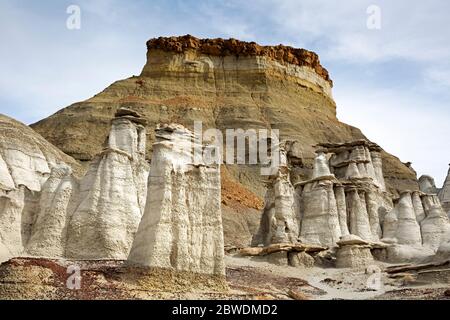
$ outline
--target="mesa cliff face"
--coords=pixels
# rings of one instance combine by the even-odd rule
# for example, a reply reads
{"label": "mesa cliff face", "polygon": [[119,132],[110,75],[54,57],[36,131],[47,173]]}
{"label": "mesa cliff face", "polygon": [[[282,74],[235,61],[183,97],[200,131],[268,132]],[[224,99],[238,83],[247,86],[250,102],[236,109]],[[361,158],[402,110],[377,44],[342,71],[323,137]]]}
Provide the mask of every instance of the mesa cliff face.
{"label": "mesa cliff face", "polygon": [[[279,129],[281,140],[296,141],[296,180],[303,180],[310,176],[314,159],[314,144],[325,142],[339,143],[365,138],[359,130],[338,121],[336,117],[336,107],[331,94],[332,83],[327,71],[322,67],[316,54],[305,50],[282,46],[261,46],[232,39],[198,39],[191,36],[159,38],[148,41],[147,62],[140,75],[116,82],[97,95],[85,101],[76,103],[31,126],[48,140],[66,153],[81,161],[90,161],[102,148],[102,144],[108,134],[110,121],[119,107],[126,106],[142,114],[147,121],[147,131],[151,133],[158,123],[178,122],[191,130],[195,121],[203,121],[203,128],[232,129],[266,128]],[[418,185],[415,179],[415,173],[396,158],[382,151],[386,185],[391,191],[408,189],[417,191]],[[226,166],[232,178],[262,198],[265,190],[260,178],[258,166]],[[147,143],[147,155],[151,155],[151,150],[155,137],[150,133]]]}

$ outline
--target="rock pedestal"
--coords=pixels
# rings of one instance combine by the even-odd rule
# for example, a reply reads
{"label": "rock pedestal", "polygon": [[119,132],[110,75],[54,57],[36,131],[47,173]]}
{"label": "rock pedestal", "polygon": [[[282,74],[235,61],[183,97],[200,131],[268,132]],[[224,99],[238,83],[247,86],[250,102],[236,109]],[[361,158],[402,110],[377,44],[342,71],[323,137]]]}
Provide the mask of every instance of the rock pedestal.
{"label": "rock pedestal", "polygon": [[294,267],[305,268],[310,268],[314,266],[315,260],[311,255],[305,252],[290,252],[288,257],[289,265]]}
{"label": "rock pedestal", "polygon": [[370,251],[371,247],[369,243],[354,235],[347,235],[349,236],[342,237],[340,241],[338,241],[338,247],[336,253],[336,268],[362,268],[367,266],[373,263],[373,257]]}

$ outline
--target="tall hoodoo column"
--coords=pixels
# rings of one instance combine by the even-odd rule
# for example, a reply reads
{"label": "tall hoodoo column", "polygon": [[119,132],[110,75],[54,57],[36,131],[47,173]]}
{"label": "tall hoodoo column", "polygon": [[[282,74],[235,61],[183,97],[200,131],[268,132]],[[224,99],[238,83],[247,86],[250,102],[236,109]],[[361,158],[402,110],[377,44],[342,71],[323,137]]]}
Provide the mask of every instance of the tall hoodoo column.
{"label": "tall hoodoo column", "polygon": [[397,208],[397,216],[398,222],[397,229],[395,234],[395,238],[397,239],[399,244],[404,244],[420,246],[422,243],[421,230],[416,218],[416,214],[413,206],[412,197],[410,192],[403,192],[400,197],[396,206]]}
{"label": "tall hoodoo column", "polygon": [[341,236],[340,224],[338,210],[333,188],[333,178],[327,177],[323,177],[318,179],[310,181],[304,186],[301,198],[302,216],[300,237],[303,242],[320,244],[330,246],[334,246]]}
{"label": "tall hoodoo column", "polygon": [[301,221],[300,238],[302,242],[315,243],[330,246],[334,246],[339,239],[342,233],[340,224],[344,218],[339,216],[339,210],[343,210],[343,205],[340,201],[340,207],[338,207],[334,191],[334,183],[337,182],[334,176],[330,174],[330,170],[327,162],[325,162],[325,153],[319,150],[316,157],[315,164],[320,168],[314,168],[312,179],[298,184],[303,186],[301,192],[300,203],[302,220]]}
{"label": "tall hoodoo column", "polygon": [[80,183],[79,192],[75,195],[73,210],[68,213],[69,217],[67,236],[66,256],[70,258],[85,259],[125,259],[128,255],[133,240],[143,213],[147,185],[148,165],[145,160],[145,132],[144,125],[146,121],[133,111],[123,108],[117,111],[116,118],[112,120],[112,125],[106,148],[101,152],[91,164],[88,171]]}
{"label": "tall hoodoo column", "polygon": [[348,224],[347,217],[347,208],[345,194],[344,187],[341,185],[335,185],[334,189],[336,202],[337,206],[339,221],[339,223],[341,231],[341,236],[344,236],[349,234]]}
{"label": "tall hoodoo column", "polygon": [[383,235],[382,240],[386,242],[395,242],[397,241],[395,237],[396,235],[398,224],[397,211],[395,207],[392,210],[385,215],[382,225]]}
{"label": "tall hoodoo column", "polygon": [[421,229],[423,241],[423,245],[436,251],[450,227],[449,220],[446,213],[442,208],[440,201],[436,195],[429,195],[427,194],[422,196],[422,201],[426,216],[426,217],[421,223]]}
{"label": "tall hoodoo column", "polygon": [[372,189],[367,191],[365,195],[366,199],[366,204],[371,232],[373,241],[378,241],[382,237],[382,233],[380,219],[380,215],[379,210],[381,206],[380,201],[381,203],[380,195],[376,191]]}
{"label": "tall hoodoo column", "polygon": [[42,188],[39,205],[39,211],[32,229],[31,236],[25,250],[28,255],[51,257],[64,257],[65,253],[67,222],[68,222],[67,215],[72,197],[72,194],[78,190],[78,186],[77,181],[73,178],[71,169],[68,166],[62,165],[52,169],[51,175]]}
{"label": "tall hoodoo column", "polygon": [[265,207],[261,218],[259,230],[252,240],[252,244],[256,246],[262,244],[266,246],[277,243],[293,243],[297,242],[299,231],[299,216],[298,201],[296,192],[290,181],[288,168],[282,165],[274,176],[269,177],[268,186],[265,197]]}
{"label": "tall hoodoo column", "polygon": [[421,198],[421,194],[419,191],[416,191],[412,192],[412,202],[414,209],[415,214],[417,222],[420,224],[425,218],[426,217]]}
{"label": "tall hoodoo column", "polygon": [[223,233],[221,213],[221,203],[220,170],[219,165],[193,164],[193,134],[187,129],[179,125],[172,124],[158,127],[156,131],[156,141],[153,146],[153,152],[150,173],[148,181],[148,191],[145,211],[128,259],[128,263],[148,267],[156,267],[172,269],[182,271],[215,275],[224,275],[225,271],[224,266]]}
{"label": "tall hoodoo column", "polygon": [[374,180],[375,178],[375,183],[379,186],[382,191],[386,190],[385,182],[383,174],[382,163],[381,152],[380,154],[379,150],[376,149],[370,152],[373,168],[374,166],[374,171],[375,175]]}
{"label": "tall hoodoo column", "polygon": [[443,209],[444,209],[448,216],[450,216],[450,168],[442,188],[441,189],[438,194],[439,200],[441,201]]}
{"label": "tall hoodoo column", "polygon": [[362,239],[367,240],[372,240],[373,236],[371,230],[369,218],[365,201],[365,192],[359,192],[357,188],[351,188],[347,193],[347,206],[349,211],[350,223],[350,233],[354,235],[358,236]]}

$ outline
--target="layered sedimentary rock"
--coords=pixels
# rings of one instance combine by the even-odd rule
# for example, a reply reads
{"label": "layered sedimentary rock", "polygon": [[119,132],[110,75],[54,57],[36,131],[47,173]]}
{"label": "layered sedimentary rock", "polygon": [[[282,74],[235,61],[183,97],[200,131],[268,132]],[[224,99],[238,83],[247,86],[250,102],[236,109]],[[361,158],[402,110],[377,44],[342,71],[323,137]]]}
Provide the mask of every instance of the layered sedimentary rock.
{"label": "layered sedimentary rock", "polygon": [[[263,46],[231,39],[198,39],[191,36],[151,39],[147,44],[147,62],[140,75],[116,82],[97,95],[83,102],[76,103],[31,126],[60,149],[79,160],[92,160],[102,149],[103,142],[108,134],[110,121],[118,107],[125,105],[141,113],[148,122],[147,131],[151,133],[158,123],[178,122],[191,130],[195,121],[202,121],[204,128],[214,127],[220,130],[239,128],[264,128],[280,129],[280,140],[299,141],[295,147],[298,158],[297,174],[304,180],[310,177],[313,166],[315,150],[312,146],[320,142],[334,142],[351,141],[364,138],[363,134],[357,129],[339,122],[336,117],[336,107],[331,94],[331,81],[327,71],[322,67],[316,54],[303,49],[297,49],[285,46]],[[384,174],[389,189],[418,189],[414,173],[396,158],[382,151],[380,155],[385,165]],[[259,176],[259,169],[254,166],[227,166],[232,177],[262,198],[266,189]],[[149,134],[147,142],[147,154],[150,158],[154,134]]]}
{"label": "layered sedimentary rock", "polygon": [[[104,150],[90,163],[88,171],[81,180],[74,176],[71,167],[62,161],[48,165],[49,171],[42,175],[42,183],[34,193],[23,185],[15,186],[13,178],[2,173],[2,188],[14,188],[10,190],[1,190],[8,196],[7,201],[2,198],[1,215],[1,247],[2,259],[23,254],[43,257],[91,260],[108,259],[124,260],[129,256],[129,262],[148,267],[172,268],[180,272],[190,272],[224,276],[224,249],[221,210],[220,164],[205,164],[203,155],[212,150],[199,144],[190,131],[179,125],[166,125],[157,129],[158,140],[155,144],[150,177],[149,166],[145,159],[146,140],[145,121],[140,115],[128,109],[120,108],[112,122],[110,134],[106,140]],[[142,217],[142,222],[131,253],[129,253]],[[200,151],[200,162],[192,157],[195,151]],[[27,203],[24,198],[33,194],[33,202]],[[4,161],[3,166],[8,169],[4,173],[9,173],[8,163]]]}
{"label": "layered sedimentary rock", "polygon": [[128,263],[148,267],[166,268],[181,271],[214,275],[224,275],[224,249],[221,211],[220,164],[207,165],[202,161],[196,161],[193,155],[195,148],[199,148],[202,153],[202,146],[197,145],[193,135],[189,130],[179,125],[164,125],[156,129],[156,141],[153,146],[153,152],[148,187],[147,202],[144,215],[141,222],[128,259]]}
{"label": "layered sedimentary rock", "polygon": [[[162,269],[150,270],[138,267],[125,265],[122,260],[84,260],[48,259],[33,257],[16,257],[0,265],[0,297],[1,301],[14,299],[21,300],[156,300],[167,300],[188,299],[194,297],[198,299],[236,298],[243,297],[240,293],[230,296],[231,292],[227,290],[227,283],[223,277],[188,273]],[[72,270],[79,270],[80,287],[78,289],[75,273],[71,273]]]}
{"label": "layered sedimentary rock", "polygon": [[75,160],[61,152],[38,134],[28,127],[4,115],[0,115],[0,249],[0,261],[10,256],[21,254],[28,241],[39,210],[44,210],[44,200],[40,199],[41,194],[51,195],[52,191],[52,183],[48,181],[54,171],[61,167],[67,168],[71,166],[77,175],[81,173],[81,169]]}
{"label": "layered sedimentary rock", "polygon": [[382,149],[377,145],[364,140],[358,140],[349,143],[337,144],[321,143],[319,146],[325,151],[332,154],[329,162],[332,172],[336,177],[338,179],[348,180],[355,179],[371,179],[372,182],[383,191],[385,191],[385,185],[381,153]]}
{"label": "layered sedimentary rock", "polygon": [[[27,255],[81,259],[128,259],[128,263],[146,267],[168,268],[172,271],[224,276],[221,206],[234,210],[226,196],[221,203],[221,192],[233,193],[221,183],[220,166],[193,160],[192,146],[204,151],[209,149],[198,143],[190,130],[195,120],[203,122],[203,128],[279,129],[288,161],[265,179],[260,178],[260,164],[239,166],[227,165],[226,171],[236,183],[235,194],[245,185],[253,191],[234,196],[233,200],[240,197],[242,207],[257,208],[253,200],[267,188],[259,231],[253,239],[253,245],[308,244],[332,248],[327,254],[337,254],[338,260],[347,261],[347,266],[357,266],[370,261],[370,249],[385,249],[386,258],[400,261],[446,252],[448,240],[448,217],[436,195],[433,179],[425,176],[417,182],[414,170],[383,151],[379,146],[366,140],[358,130],[337,121],[331,92],[332,82],[315,54],[305,50],[281,46],[265,47],[230,39],[202,40],[187,36],[175,38],[162,38],[149,40],[147,62],[140,76],[117,82],[88,101],[73,105],[33,126],[62,150],[82,161],[90,161],[86,175],[80,180],[76,177],[80,171],[76,161],[60,152],[27,128],[19,133],[12,120],[0,118],[0,134],[6,138],[0,141],[0,256]],[[312,265],[312,256],[279,250],[266,256],[283,265]],[[146,129],[157,123],[179,121],[186,126],[164,125],[146,135]],[[446,194],[448,180],[438,195],[445,207],[450,201]],[[152,165],[150,175],[145,152],[151,150]],[[355,244],[347,241],[357,236],[363,243]]]}
{"label": "layered sedimentary rock", "polygon": [[[22,235],[24,228],[21,224],[24,208],[25,188],[17,189],[18,196],[2,206],[2,225],[8,233],[2,232],[2,255],[20,255],[25,247],[27,255],[81,259],[127,259],[145,208],[147,213],[142,220],[141,228],[129,260],[140,265],[155,267],[171,267],[178,271],[223,275],[223,233],[220,207],[221,203],[220,166],[193,162],[193,137],[191,131],[175,125],[157,128],[158,143],[155,143],[151,174],[148,178],[148,165],[145,159],[145,122],[138,114],[126,109],[119,109],[111,125],[111,130],[104,149],[90,165],[88,171],[80,181],[72,176],[72,169],[64,163],[53,166],[35,201],[35,217],[25,242]],[[147,194],[147,182],[150,189]],[[200,153],[204,151],[200,145]]]}
{"label": "layered sedimentary rock", "polygon": [[25,125],[6,116],[0,114],[0,187],[3,190],[13,190],[22,185],[31,191],[39,192],[50,174],[52,167],[62,163],[66,163],[75,167],[78,173],[81,169],[72,158],[66,155],[49,143],[37,133]]}
{"label": "layered sedimentary rock", "polygon": [[311,255],[303,251],[304,252],[292,252],[288,254],[288,263],[289,265],[294,267],[309,268],[314,266],[315,260]]}

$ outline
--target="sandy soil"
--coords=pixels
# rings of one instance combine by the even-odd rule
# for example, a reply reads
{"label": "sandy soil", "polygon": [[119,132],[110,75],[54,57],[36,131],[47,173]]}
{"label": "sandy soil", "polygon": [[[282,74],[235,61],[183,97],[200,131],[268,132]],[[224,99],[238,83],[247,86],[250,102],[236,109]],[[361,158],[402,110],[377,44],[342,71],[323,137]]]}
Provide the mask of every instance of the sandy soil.
{"label": "sandy soil", "polygon": [[[145,269],[122,265],[123,261],[59,260],[40,258],[15,258],[0,265],[0,299],[162,299],[193,299],[197,300],[208,299],[251,299],[255,300],[278,299],[313,300],[324,299],[450,299],[448,262],[429,269],[426,264],[420,266],[421,271],[415,272],[419,266],[414,265],[385,269],[394,266],[378,262],[361,269],[344,269],[315,267],[309,268],[282,266],[269,263],[258,257],[253,258],[227,255],[225,259],[226,265],[226,276],[214,277],[189,273],[175,273],[171,270],[163,269]],[[79,266],[79,287],[75,290],[68,287],[69,276],[67,272],[67,266]]]}
{"label": "sandy soil", "polygon": [[394,277],[389,277],[386,273],[382,272],[389,264],[378,262],[371,266],[360,270],[354,269],[321,268],[317,267],[309,268],[298,268],[287,266],[279,266],[247,257],[226,256],[227,270],[227,280],[231,289],[237,294],[242,294],[242,291],[255,291],[264,292],[278,299],[295,298],[290,292],[298,292],[306,299],[450,299],[444,293],[449,287],[448,283],[437,284],[416,282],[410,274],[400,274]]}

